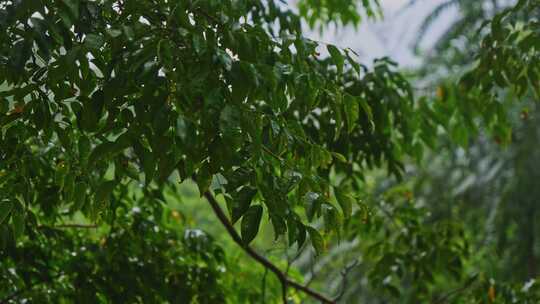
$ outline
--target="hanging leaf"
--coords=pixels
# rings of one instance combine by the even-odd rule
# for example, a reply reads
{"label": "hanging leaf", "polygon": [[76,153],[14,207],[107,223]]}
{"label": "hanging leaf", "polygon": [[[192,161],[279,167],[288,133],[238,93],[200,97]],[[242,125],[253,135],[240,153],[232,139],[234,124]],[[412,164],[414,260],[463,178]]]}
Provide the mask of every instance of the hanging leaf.
{"label": "hanging leaf", "polygon": [[261,220],[262,216],[263,209],[261,205],[252,205],[247,211],[242,218],[241,225],[241,233],[242,239],[245,244],[249,244],[255,237],[258,233]]}
{"label": "hanging leaf", "polygon": [[343,68],[345,59],[344,58],[342,54],[336,46],[332,45],[327,45],[327,49],[331,56],[333,61],[337,68],[339,74],[343,74]]}
{"label": "hanging leaf", "polygon": [[95,199],[98,204],[101,204],[108,201],[111,194],[118,182],[114,181],[104,181],[98,188],[95,195]]}
{"label": "hanging leaf", "polygon": [[343,190],[342,190],[338,188],[334,188],[336,198],[342,210],[343,214],[345,218],[346,219],[351,218],[350,217],[352,213],[352,207],[355,202],[354,198],[349,195],[348,193],[344,193]]}
{"label": "hanging leaf", "polygon": [[91,50],[98,50],[105,44],[104,39],[101,35],[95,34],[87,34],[84,40],[84,45],[90,49]]}
{"label": "hanging leaf", "polygon": [[309,234],[311,240],[312,246],[313,246],[315,250],[317,255],[320,255],[325,249],[324,239],[316,229],[310,226],[306,226],[307,231]]}
{"label": "hanging leaf", "polygon": [[12,216],[12,224],[13,234],[15,238],[16,239],[20,238],[24,233],[25,227],[25,218],[24,213],[22,210],[18,212],[14,212]]}
{"label": "hanging leaf", "polygon": [[83,182],[79,182],[75,185],[74,192],[74,204],[71,211],[75,211],[80,210],[84,207],[86,200],[87,185]]}
{"label": "hanging leaf", "polygon": [[253,198],[257,194],[257,189],[249,187],[243,187],[237,194],[233,195],[233,199],[231,214],[231,221],[233,224],[237,222],[238,219],[243,216],[250,206]]}
{"label": "hanging leaf", "polygon": [[195,180],[198,186],[200,195],[202,197],[206,191],[208,191],[212,181],[213,177],[214,176],[210,173],[208,163],[205,163],[198,171]]}
{"label": "hanging leaf", "polygon": [[3,221],[7,219],[14,206],[14,205],[11,201],[7,200],[4,200],[0,201],[0,226],[3,222]]}
{"label": "hanging leaf", "polygon": [[347,127],[348,133],[351,133],[355,127],[359,117],[359,104],[357,98],[354,97],[348,94],[347,93],[344,97],[344,110],[347,123]]}

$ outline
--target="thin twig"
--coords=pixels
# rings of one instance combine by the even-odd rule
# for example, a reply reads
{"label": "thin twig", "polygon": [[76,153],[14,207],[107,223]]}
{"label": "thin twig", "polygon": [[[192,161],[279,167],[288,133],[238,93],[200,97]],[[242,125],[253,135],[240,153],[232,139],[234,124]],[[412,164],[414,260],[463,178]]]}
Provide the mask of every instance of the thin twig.
{"label": "thin twig", "polygon": [[44,228],[57,229],[70,228],[87,229],[91,229],[96,228],[99,226],[96,224],[81,224],[74,223],[70,224],[62,224],[53,226],[39,225],[38,228]]}
{"label": "thin twig", "polygon": [[347,282],[348,275],[353,268],[357,266],[359,260],[355,260],[355,261],[345,267],[341,272],[342,280],[341,289],[339,293],[334,299],[334,301],[338,301],[342,298],[345,293],[347,286],[348,280]]}
{"label": "thin twig", "polygon": [[307,295],[323,303],[335,303],[335,301],[297,282],[292,280],[275,265],[266,258],[260,255],[252,248],[243,242],[241,238],[234,228],[225,214],[220,207],[218,202],[214,196],[210,191],[206,191],[204,195],[214,212],[233,240],[238,245],[249,255],[260,264],[275,274],[281,283],[282,287],[282,296],[285,304],[286,302],[286,291],[288,287],[291,287],[306,294]]}
{"label": "thin twig", "polygon": [[464,285],[447,293],[441,297],[438,298],[431,302],[431,304],[439,304],[447,302],[448,299],[454,295],[462,292],[466,290],[471,286],[473,285],[474,281],[476,281],[478,274],[473,275],[470,279],[466,281]]}

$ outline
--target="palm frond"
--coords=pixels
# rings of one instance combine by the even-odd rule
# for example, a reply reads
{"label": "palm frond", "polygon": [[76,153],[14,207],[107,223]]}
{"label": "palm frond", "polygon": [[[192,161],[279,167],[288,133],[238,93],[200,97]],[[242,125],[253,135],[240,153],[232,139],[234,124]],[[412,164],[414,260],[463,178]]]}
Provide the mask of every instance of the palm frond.
{"label": "palm frond", "polygon": [[[421,42],[424,38],[426,34],[436,20],[446,11],[452,7],[459,4],[462,0],[447,0],[436,7],[423,21],[417,33],[415,41],[413,45],[414,49],[417,50]],[[417,1],[413,0],[412,3]]]}

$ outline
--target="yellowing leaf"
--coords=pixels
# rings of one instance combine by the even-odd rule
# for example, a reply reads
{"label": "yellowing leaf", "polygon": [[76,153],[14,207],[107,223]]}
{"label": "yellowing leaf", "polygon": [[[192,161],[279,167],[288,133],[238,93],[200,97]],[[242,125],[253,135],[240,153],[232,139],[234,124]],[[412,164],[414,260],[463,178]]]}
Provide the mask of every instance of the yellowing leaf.
{"label": "yellowing leaf", "polygon": [[495,288],[492,284],[492,287],[491,285],[488,291],[488,297],[490,301],[490,302],[494,302],[495,300],[496,295]]}

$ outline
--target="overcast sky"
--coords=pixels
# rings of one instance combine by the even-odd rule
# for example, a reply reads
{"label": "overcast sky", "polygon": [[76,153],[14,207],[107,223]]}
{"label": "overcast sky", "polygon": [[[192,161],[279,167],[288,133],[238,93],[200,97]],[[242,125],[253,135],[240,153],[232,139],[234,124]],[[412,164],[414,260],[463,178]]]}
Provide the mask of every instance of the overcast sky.
{"label": "overcast sky", "polygon": [[[411,44],[415,39],[419,27],[423,19],[439,4],[446,0],[418,0],[412,5],[407,5],[411,0],[380,0],[384,15],[384,20],[370,21],[365,20],[356,31],[354,28],[341,28],[336,31],[334,27],[327,30],[321,35],[316,32],[308,34],[311,38],[334,44],[343,47],[350,47],[360,53],[362,62],[369,63],[376,57],[388,56],[404,66],[412,66],[418,63],[418,58],[416,58],[411,50]],[[433,28],[427,35],[422,45],[422,49],[429,49],[432,43],[456,15],[456,11],[450,9],[438,19]]]}

